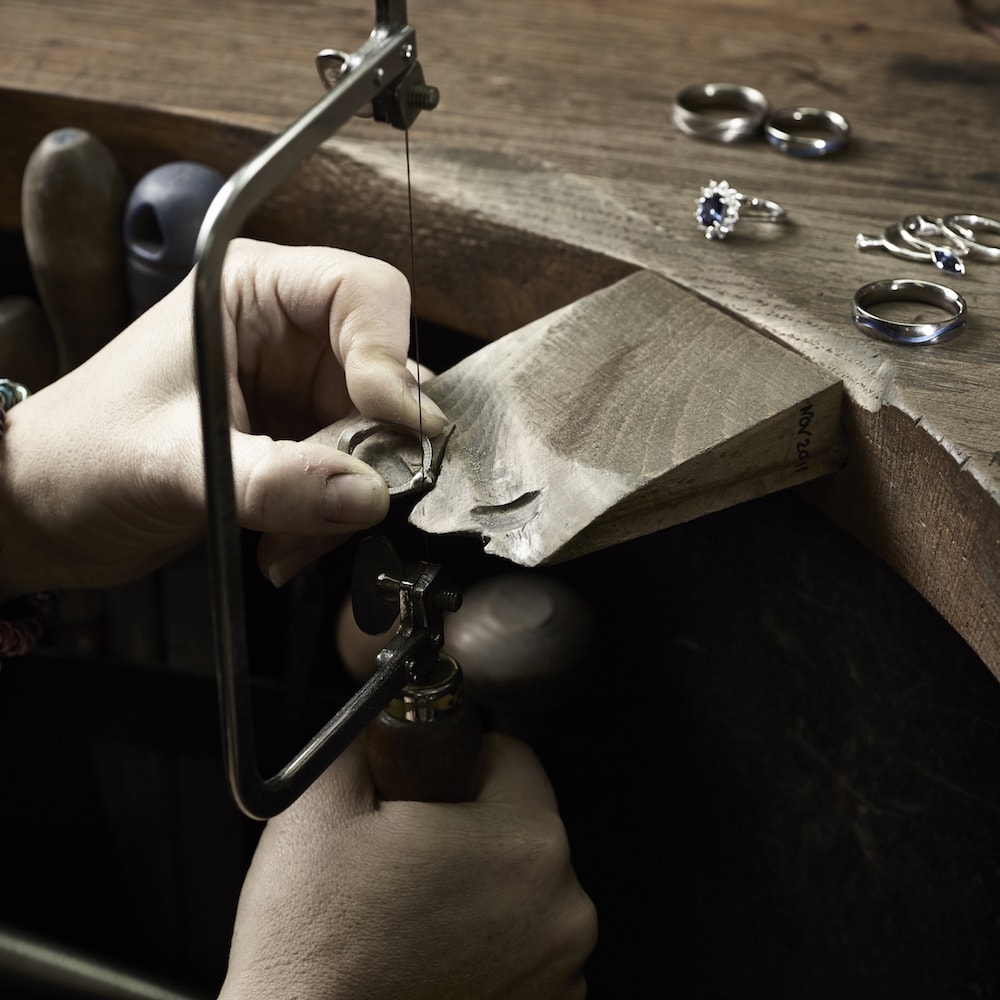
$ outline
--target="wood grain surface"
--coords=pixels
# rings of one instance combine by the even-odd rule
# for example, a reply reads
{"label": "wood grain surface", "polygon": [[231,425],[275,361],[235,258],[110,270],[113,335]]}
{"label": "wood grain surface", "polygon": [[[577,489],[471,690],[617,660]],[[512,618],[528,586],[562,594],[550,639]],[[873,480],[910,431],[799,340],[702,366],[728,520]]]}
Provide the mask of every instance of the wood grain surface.
{"label": "wood grain surface", "polygon": [[[646,3],[635,0],[429,4],[409,4],[427,79],[442,89],[442,107],[419,118],[411,140],[420,314],[487,338],[499,337],[636,269],[652,270],[797,353],[844,385],[850,457],[845,470],[808,489],[815,501],[870,545],[936,606],[1000,677],[1000,402],[996,388],[1000,343],[1000,270],[983,263],[951,282],[969,301],[967,333],[947,345],[918,349],[877,344],[852,326],[849,303],[856,288],[880,277],[937,277],[932,267],[854,251],[853,238],[915,212],[1000,214],[995,106],[1000,77],[1000,45],[968,27],[954,4],[933,0],[804,4],[796,0]],[[192,155],[229,170],[319,96],[312,58],[320,47],[354,48],[368,35],[373,8],[357,2],[177,2],[105,0],[86,5],[6,0],[0,8],[0,110],[7,140],[0,152],[0,226],[17,228],[20,177],[30,152],[47,131],[65,124],[88,128],[112,148],[132,181],[158,162]],[[358,120],[299,171],[258,215],[254,232],[267,238],[338,243],[406,263],[405,166],[399,134]],[[684,86],[715,79],[757,86],[778,106],[826,106],[848,116],[855,138],[843,155],[808,161],[781,155],[759,140],[726,147],[684,137],[671,125],[672,96]],[[691,220],[698,189],[712,177],[784,205],[789,225],[755,235],[747,225],[726,243],[706,242]]]}
{"label": "wood grain surface", "polygon": [[488,552],[524,566],[563,561],[832,472],[842,464],[841,384],[811,363],[751,331],[660,276],[642,270],[498,340],[426,383],[426,391],[455,422],[438,481],[413,510],[411,521],[428,532],[479,535]]}

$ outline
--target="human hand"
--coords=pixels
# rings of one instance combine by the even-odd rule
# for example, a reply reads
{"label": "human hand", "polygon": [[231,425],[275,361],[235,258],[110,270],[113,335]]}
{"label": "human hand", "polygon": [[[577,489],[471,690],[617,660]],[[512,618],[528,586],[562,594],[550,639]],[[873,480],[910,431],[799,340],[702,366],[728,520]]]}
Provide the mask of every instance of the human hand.
{"label": "human hand", "polygon": [[393,996],[414,1000],[580,1000],[587,991],[581,968],[596,942],[596,910],[576,880],[551,786],[529,748],[510,738],[493,733],[485,739],[481,792],[473,803],[445,804],[378,800],[365,762],[363,738],[355,742],[295,804],[267,824],[242,889],[227,973],[219,1000],[384,1000]]}
{"label": "human hand", "polygon": [[[290,248],[238,239],[229,246],[222,284],[227,351],[232,369],[230,388],[233,463],[238,519],[243,526],[263,533],[258,555],[261,569],[278,585],[355,530],[379,522],[387,510],[388,492],[380,476],[324,439],[321,429],[353,410],[415,429],[420,426],[415,379],[405,364],[409,335],[409,291],[405,278],[386,263],[329,248]],[[0,487],[0,596],[63,586],[105,586],[143,575],[193,545],[204,533],[204,475],[193,344],[193,276],[185,281],[90,360],[9,411],[3,442]],[[432,436],[443,428],[444,416],[425,398],[422,416],[423,430]]]}

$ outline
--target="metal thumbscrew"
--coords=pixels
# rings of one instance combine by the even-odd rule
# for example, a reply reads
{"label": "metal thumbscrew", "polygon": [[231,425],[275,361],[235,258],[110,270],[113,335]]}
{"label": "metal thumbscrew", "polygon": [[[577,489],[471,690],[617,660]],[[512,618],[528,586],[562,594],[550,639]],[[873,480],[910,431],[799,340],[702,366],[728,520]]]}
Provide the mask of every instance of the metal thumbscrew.
{"label": "metal thumbscrew", "polygon": [[[462,595],[460,591],[452,587],[443,586],[431,589],[428,595],[430,599],[433,610],[437,612],[456,612],[462,604]],[[402,580],[383,572],[376,577],[376,586],[379,592],[387,599],[396,599],[403,588],[411,585],[409,581]]]}
{"label": "metal thumbscrew", "polygon": [[433,593],[433,603],[436,610],[440,612],[454,612],[458,610],[462,603],[462,596],[460,592],[454,589],[448,588],[444,588]]}
{"label": "metal thumbscrew", "polygon": [[407,102],[409,106],[425,110],[433,110],[438,106],[440,99],[440,93],[439,88],[419,82],[410,87],[407,93]]}

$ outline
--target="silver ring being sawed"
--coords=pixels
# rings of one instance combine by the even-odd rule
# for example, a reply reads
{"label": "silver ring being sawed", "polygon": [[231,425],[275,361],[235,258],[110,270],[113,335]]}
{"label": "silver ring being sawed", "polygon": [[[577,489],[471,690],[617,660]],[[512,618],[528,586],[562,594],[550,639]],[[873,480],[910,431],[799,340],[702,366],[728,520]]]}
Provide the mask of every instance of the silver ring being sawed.
{"label": "silver ring being sawed", "polygon": [[[957,335],[965,326],[967,311],[964,298],[949,287],[932,282],[914,279],[884,279],[865,285],[855,293],[853,303],[853,319],[858,328],[870,336],[889,342],[912,345],[925,345],[941,343]],[[872,311],[870,307],[893,301],[924,303],[941,309],[948,314],[944,320],[903,322],[885,318]]]}

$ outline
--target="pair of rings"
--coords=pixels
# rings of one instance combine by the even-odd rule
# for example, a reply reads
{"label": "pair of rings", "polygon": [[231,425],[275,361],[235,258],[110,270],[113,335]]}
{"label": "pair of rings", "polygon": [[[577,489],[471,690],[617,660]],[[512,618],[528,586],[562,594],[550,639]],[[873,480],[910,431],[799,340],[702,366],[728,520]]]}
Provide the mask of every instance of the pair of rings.
{"label": "pair of rings", "polygon": [[[908,345],[931,345],[950,340],[962,331],[966,323],[967,309],[965,301],[961,295],[944,285],[915,279],[885,279],[865,285],[855,293],[853,301],[853,318],[856,325],[865,333],[879,340]],[[893,302],[918,303],[932,306],[942,314],[939,319],[918,318],[904,321],[893,319],[878,312],[875,307]]]}
{"label": "pair of rings", "polygon": [[1000,245],[983,242],[982,235],[1000,236],[1000,221],[980,215],[956,213],[941,218],[919,214],[911,215],[885,228],[879,237],[858,233],[854,243],[859,250],[882,249],[902,259],[933,263],[939,270],[954,274],[965,274],[965,258],[977,258],[984,261],[996,263],[1000,262]]}
{"label": "pair of rings", "polygon": [[673,107],[673,119],[677,128],[685,134],[696,138],[725,143],[730,143],[751,138],[763,131],[769,143],[780,151],[796,157],[818,157],[837,152],[846,146],[850,136],[850,126],[845,117],[834,111],[812,107],[788,108],[771,113],[769,101],[761,91],[751,87],[725,83],[690,85],[676,94]]}

